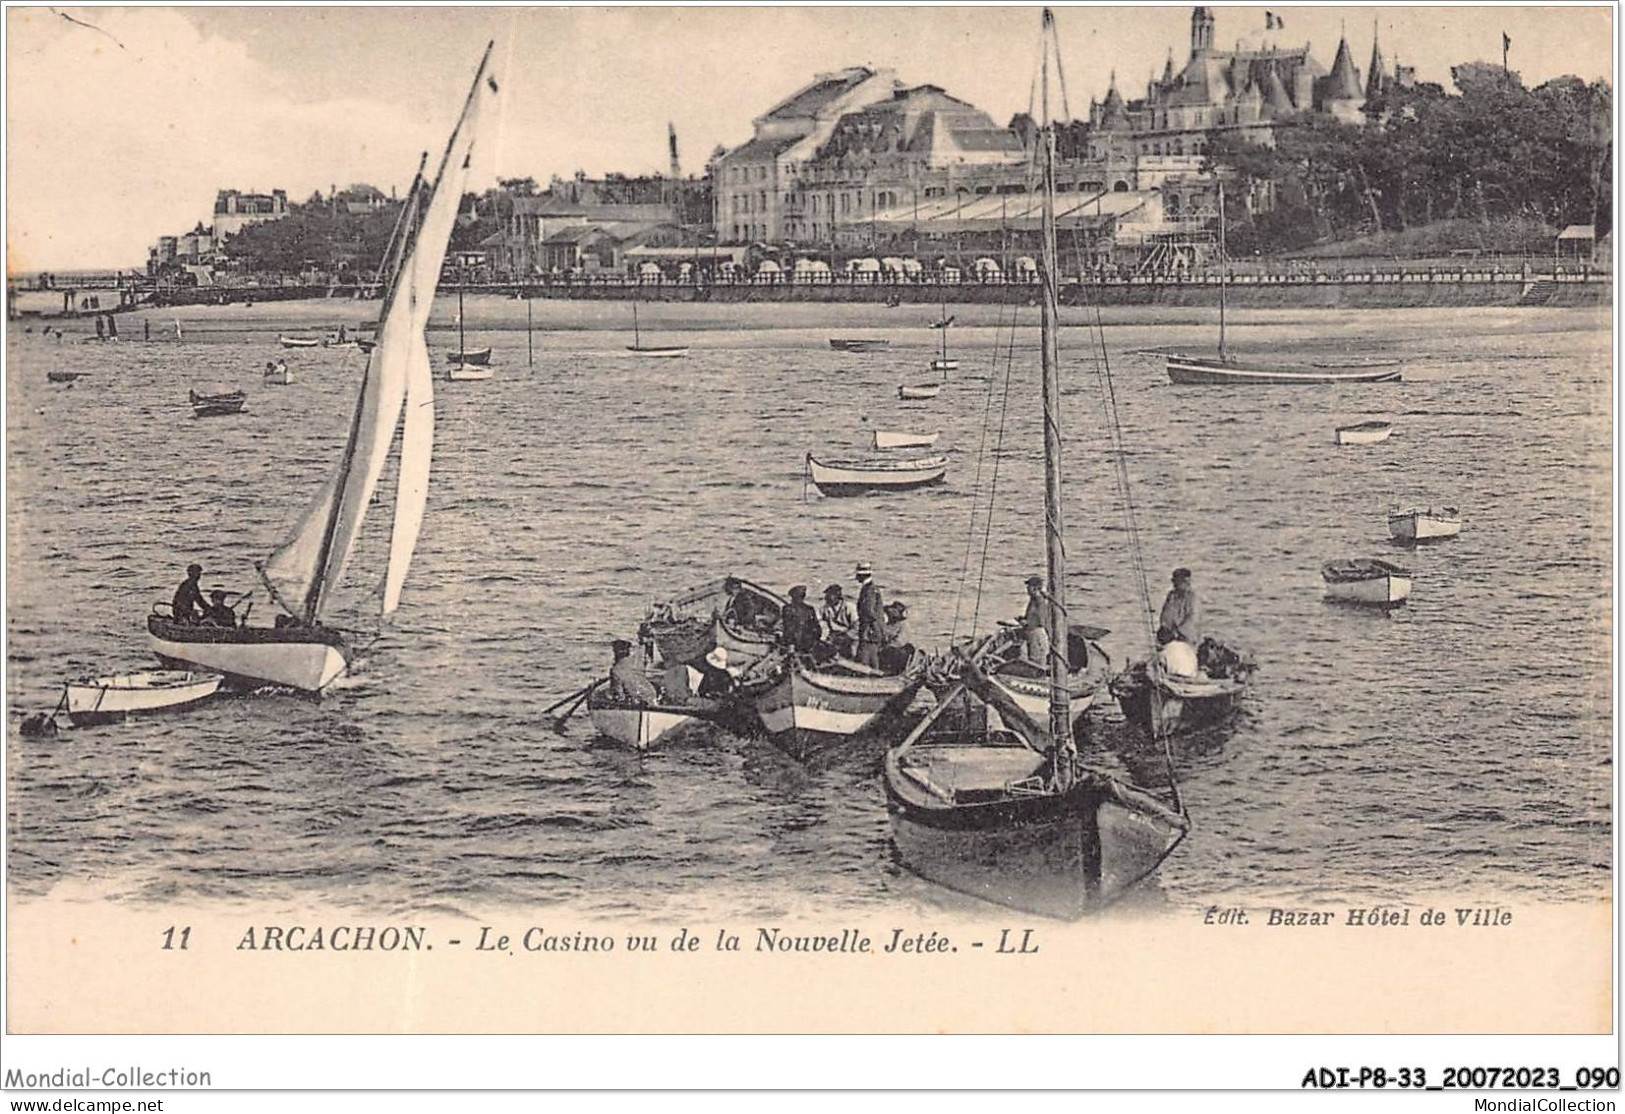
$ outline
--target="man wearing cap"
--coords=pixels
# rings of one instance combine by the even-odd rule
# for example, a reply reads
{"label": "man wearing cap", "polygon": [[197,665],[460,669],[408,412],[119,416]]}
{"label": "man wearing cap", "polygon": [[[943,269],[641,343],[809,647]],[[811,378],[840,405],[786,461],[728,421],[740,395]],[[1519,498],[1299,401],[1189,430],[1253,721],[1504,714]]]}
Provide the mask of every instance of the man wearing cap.
{"label": "man wearing cap", "polygon": [[1021,621],[1021,626],[1025,634],[1025,656],[1029,662],[1047,667],[1050,643],[1047,626],[1048,603],[1044,590],[1044,578],[1035,574],[1028,577],[1025,583],[1028,594],[1028,602]]}
{"label": "man wearing cap", "polygon": [[857,604],[857,646],[855,660],[864,665],[879,669],[879,651],[882,644],[885,618],[883,598],[879,587],[873,580],[872,565],[868,562],[860,562],[855,569],[855,578],[860,586]]}
{"label": "man wearing cap", "polygon": [[783,609],[780,639],[782,644],[802,653],[812,653],[818,648],[821,632],[818,612],[805,602],[807,588],[803,585],[796,585],[788,590],[789,601]]}
{"label": "man wearing cap", "polygon": [[1198,604],[1196,594],[1191,584],[1191,570],[1182,567],[1174,570],[1171,577],[1173,586],[1165,599],[1159,616],[1158,643],[1163,645],[1173,641],[1182,641],[1194,646],[1198,644]]}
{"label": "man wearing cap", "polygon": [[842,587],[838,584],[830,584],[824,592],[824,605],[821,616],[825,629],[825,639],[838,655],[850,657],[853,652],[856,618],[850,602],[844,599]]}
{"label": "man wearing cap", "polygon": [[201,566],[195,563],[188,566],[186,579],[178,587],[172,599],[172,615],[176,622],[188,624],[196,624],[207,610],[199,583],[203,570]]}
{"label": "man wearing cap", "polygon": [[610,699],[620,704],[634,706],[650,706],[660,703],[658,692],[631,655],[632,645],[629,641],[618,639],[612,642],[613,663],[610,671],[608,685]]}
{"label": "man wearing cap", "polygon": [[907,608],[904,603],[895,601],[886,605],[884,609],[885,617],[882,632],[883,643],[879,655],[880,666],[883,672],[894,675],[904,672],[914,653],[914,647],[908,643],[907,620]]}

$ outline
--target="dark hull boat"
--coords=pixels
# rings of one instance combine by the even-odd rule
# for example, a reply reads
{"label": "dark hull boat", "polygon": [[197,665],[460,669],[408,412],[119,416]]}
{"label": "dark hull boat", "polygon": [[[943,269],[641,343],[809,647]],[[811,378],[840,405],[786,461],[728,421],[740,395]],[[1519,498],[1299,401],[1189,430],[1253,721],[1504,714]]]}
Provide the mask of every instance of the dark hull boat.
{"label": "dark hull boat", "polygon": [[829,342],[830,348],[837,351],[856,352],[874,352],[883,351],[889,348],[890,341],[885,339],[847,338],[831,338]]}
{"label": "dark hull boat", "polygon": [[1399,382],[1403,378],[1400,363],[1394,360],[1339,363],[1294,364],[1285,362],[1243,361],[1228,358],[1169,355],[1166,359],[1167,374],[1172,383],[1186,385],[1215,385],[1234,384],[1257,385],[1321,385],[1325,384]]}
{"label": "dark hull boat", "polygon": [[1186,678],[1174,676],[1143,662],[1111,681],[1111,689],[1126,719],[1140,730],[1157,737],[1221,723],[1232,715],[1245,686],[1234,679],[1202,676]]}
{"label": "dark hull boat", "polygon": [[493,348],[489,347],[467,350],[455,351],[448,354],[448,362],[455,364],[468,364],[482,366],[490,364]]}
{"label": "dark hull boat", "polygon": [[201,394],[195,391],[189,391],[189,401],[196,417],[224,416],[239,413],[245,409],[247,400],[246,392],[239,390],[226,393],[210,394]]}

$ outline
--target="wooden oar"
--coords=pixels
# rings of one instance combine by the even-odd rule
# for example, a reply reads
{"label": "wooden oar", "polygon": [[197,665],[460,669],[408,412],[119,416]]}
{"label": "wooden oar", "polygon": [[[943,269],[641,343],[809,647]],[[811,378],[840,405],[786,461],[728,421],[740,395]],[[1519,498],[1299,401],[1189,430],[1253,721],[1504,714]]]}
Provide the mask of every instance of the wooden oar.
{"label": "wooden oar", "polygon": [[592,683],[575,695],[573,701],[567,709],[551,718],[551,726],[557,732],[563,732],[569,719],[592,692],[605,682],[599,680]]}
{"label": "wooden oar", "polygon": [[543,714],[547,715],[566,704],[583,697],[600,682],[595,680],[581,689],[576,690],[555,702],[543,710]]}

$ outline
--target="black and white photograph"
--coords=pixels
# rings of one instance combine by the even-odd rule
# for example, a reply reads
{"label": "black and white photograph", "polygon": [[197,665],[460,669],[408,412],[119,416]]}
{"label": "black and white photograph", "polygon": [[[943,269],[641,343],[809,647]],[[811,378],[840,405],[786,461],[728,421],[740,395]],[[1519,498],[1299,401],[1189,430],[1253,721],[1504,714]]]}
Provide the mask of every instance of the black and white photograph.
{"label": "black and white photograph", "polygon": [[[1615,1028],[1614,6],[1033,7],[7,7],[5,462],[5,1029],[9,1035],[1526,1034],[1608,1038]],[[1617,1089],[1617,1047],[1524,1060],[1391,1058],[1383,1087]],[[8,1092],[283,1087],[266,1063],[86,1067],[24,1042]],[[1189,1087],[1335,1088],[1318,1059],[1167,1067]],[[964,1064],[885,1086],[1150,1086],[1146,1074],[988,1082]],[[385,1085],[356,1063],[311,1067],[302,1087]],[[807,1065],[790,1086],[840,1085]],[[429,1086],[424,1063],[387,1085]]]}

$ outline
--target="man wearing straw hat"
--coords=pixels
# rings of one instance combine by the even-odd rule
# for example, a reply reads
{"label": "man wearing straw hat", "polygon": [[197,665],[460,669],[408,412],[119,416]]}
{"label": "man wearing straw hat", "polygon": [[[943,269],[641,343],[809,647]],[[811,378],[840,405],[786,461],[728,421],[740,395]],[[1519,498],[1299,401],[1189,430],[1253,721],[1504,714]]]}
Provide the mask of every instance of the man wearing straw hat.
{"label": "man wearing straw hat", "polygon": [[857,564],[854,576],[860,586],[857,604],[857,644],[856,659],[859,663],[875,669],[879,669],[879,653],[883,640],[885,619],[884,604],[880,587],[874,582],[871,563],[865,561]]}

